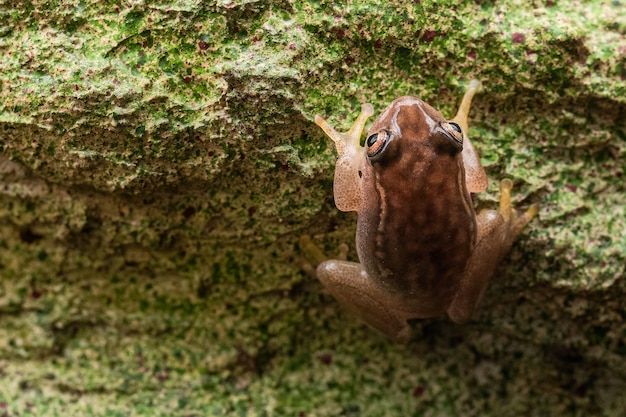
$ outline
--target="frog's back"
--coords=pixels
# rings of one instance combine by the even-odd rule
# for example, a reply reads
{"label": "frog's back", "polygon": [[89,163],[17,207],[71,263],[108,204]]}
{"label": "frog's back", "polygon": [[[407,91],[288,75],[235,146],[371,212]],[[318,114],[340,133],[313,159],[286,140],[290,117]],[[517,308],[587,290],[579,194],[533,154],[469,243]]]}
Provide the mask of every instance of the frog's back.
{"label": "frog's back", "polygon": [[[369,202],[359,214],[357,230],[357,245],[361,262],[369,275],[389,290],[421,301],[426,315],[437,314],[449,304],[475,244],[476,236],[476,221],[471,199],[465,187],[464,171],[460,150],[448,146],[437,136],[436,126],[443,118],[438,112],[415,98],[403,97],[404,103],[413,101],[413,105],[406,105],[396,112],[387,112],[388,121],[378,119],[372,129],[382,129],[395,122],[398,136],[394,157],[377,163],[365,162],[363,169],[363,191]],[[437,311],[427,312],[429,303]]]}

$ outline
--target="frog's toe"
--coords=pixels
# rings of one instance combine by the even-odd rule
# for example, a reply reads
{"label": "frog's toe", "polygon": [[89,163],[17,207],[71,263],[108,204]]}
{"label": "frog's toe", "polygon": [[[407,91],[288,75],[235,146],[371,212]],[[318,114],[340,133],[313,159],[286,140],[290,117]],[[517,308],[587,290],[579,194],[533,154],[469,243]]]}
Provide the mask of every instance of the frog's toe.
{"label": "frog's toe", "polygon": [[516,218],[511,226],[512,230],[511,236],[518,236],[526,226],[533,218],[538,216],[539,212],[539,203],[534,203],[520,216]]}
{"label": "frog's toe", "polygon": [[540,207],[538,203],[535,203],[531,205],[526,212],[526,216],[530,216],[531,219],[535,217],[539,214],[539,207]]}

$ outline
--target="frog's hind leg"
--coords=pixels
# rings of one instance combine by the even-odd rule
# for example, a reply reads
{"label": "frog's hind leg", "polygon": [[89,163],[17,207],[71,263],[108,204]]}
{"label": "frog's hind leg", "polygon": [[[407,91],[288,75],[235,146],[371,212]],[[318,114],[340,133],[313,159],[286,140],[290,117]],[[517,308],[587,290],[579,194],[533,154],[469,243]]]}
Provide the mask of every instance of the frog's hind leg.
{"label": "frog's hind leg", "polygon": [[511,200],[511,191],[513,187],[512,181],[508,179],[503,179],[500,183],[500,193],[501,191],[499,212],[503,217],[506,224],[508,226],[503,248],[502,255],[503,256],[509,251],[514,241],[521,233],[525,227],[532,219],[538,215],[539,211],[539,204],[533,204],[520,216],[517,211],[512,205]]}
{"label": "frog's hind leg", "polygon": [[363,269],[359,263],[344,261],[329,260],[322,263],[317,267],[317,276],[324,286],[338,302],[370,326],[383,333],[396,342],[401,343],[407,343],[411,336],[411,329],[407,321],[407,315],[395,307],[399,304],[390,299],[389,294],[372,280]]}
{"label": "frog's hind leg", "polygon": [[482,297],[500,260],[507,254],[518,235],[522,232],[524,228],[538,213],[538,205],[533,205],[523,214],[519,215],[511,203],[511,196],[512,182],[507,179],[501,181],[500,186],[501,193],[499,210],[482,210],[477,217],[478,233],[476,246],[467,264],[456,296],[447,311],[450,318],[457,323],[462,323],[468,320]]}

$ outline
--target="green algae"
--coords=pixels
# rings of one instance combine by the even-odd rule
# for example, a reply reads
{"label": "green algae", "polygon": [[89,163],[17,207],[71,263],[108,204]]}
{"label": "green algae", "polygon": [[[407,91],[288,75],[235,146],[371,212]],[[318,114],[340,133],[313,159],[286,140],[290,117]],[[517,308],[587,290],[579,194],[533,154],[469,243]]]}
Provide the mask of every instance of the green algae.
{"label": "green algae", "polygon": [[[620,2],[373,2],[217,1],[95,2],[57,0],[16,5],[0,2],[0,405],[6,415],[308,415],[622,415],[626,382],[623,303],[626,256],[625,130],[626,9]],[[331,200],[333,149],[312,121],[316,112],[347,129],[364,100],[379,111],[398,95],[415,94],[452,116],[467,80],[478,77],[486,86],[472,109],[470,128],[491,180],[489,190],[478,198],[480,207],[494,207],[498,178],[513,178],[517,205],[541,204],[541,211],[506,259],[474,320],[462,328],[440,318],[415,323],[418,338],[406,347],[394,346],[344,313],[301,268],[296,241],[308,233],[331,254],[341,242],[352,242],[356,215],[337,212]]]}

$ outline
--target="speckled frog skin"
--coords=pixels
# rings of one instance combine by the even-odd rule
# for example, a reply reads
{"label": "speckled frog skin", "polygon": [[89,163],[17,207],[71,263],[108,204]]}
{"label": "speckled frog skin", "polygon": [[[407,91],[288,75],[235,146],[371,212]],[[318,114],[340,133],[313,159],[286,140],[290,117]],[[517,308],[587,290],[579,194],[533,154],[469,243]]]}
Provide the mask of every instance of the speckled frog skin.
{"label": "speckled frog skin", "polygon": [[356,242],[360,263],[337,260],[322,261],[315,274],[334,297],[368,324],[400,343],[410,339],[411,330],[407,320],[447,314],[454,322],[461,323],[467,321],[481,298],[499,261],[507,252],[524,227],[537,214],[538,206],[533,206],[519,217],[510,202],[511,180],[501,180],[500,210],[483,210],[476,216],[470,194],[485,190],[488,178],[467,135],[467,117],[473,96],[482,86],[475,80],[470,83],[456,116],[448,122],[437,110],[415,97],[406,96],[397,99],[381,113],[368,132],[364,148],[358,143],[366,121],[373,113],[372,105],[366,104],[349,132],[339,133],[317,115],[316,122],[335,143],[339,156],[336,165],[334,184],[334,196],[337,207],[343,211],[356,211],[358,215]]}

